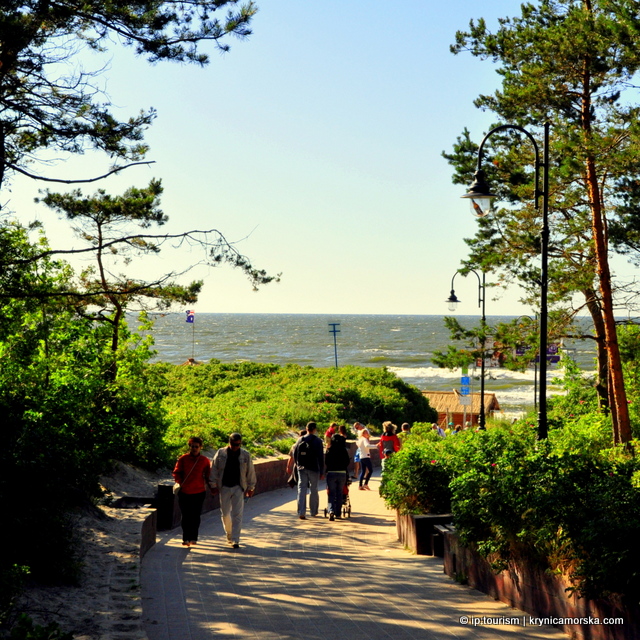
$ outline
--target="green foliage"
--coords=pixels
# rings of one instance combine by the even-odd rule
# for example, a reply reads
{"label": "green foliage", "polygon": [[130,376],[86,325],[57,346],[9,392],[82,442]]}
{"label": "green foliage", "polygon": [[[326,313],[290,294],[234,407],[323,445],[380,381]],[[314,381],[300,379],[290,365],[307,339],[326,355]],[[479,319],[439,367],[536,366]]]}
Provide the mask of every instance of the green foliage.
{"label": "green foliage", "polygon": [[50,623],[45,626],[34,624],[31,618],[25,615],[21,615],[11,629],[8,635],[3,635],[4,640],[73,640],[73,635],[62,631],[60,627],[55,623]]}
{"label": "green foliage", "polygon": [[626,387],[629,404],[629,410],[634,438],[640,439],[640,326],[631,323],[618,326],[618,335]]}
{"label": "green foliage", "polygon": [[[39,312],[29,313],[23,308],[22,317],[14,316],[15,328],[0,343],[0,409],[3,415],[3,447],[1,451],[0,506],[13,537],[21,540],[21,545],[12,545],[6,556],[9,561],[30,566],[35,577],[75,581],[80,566],[73,538],[73,530],[67,511],[99,494],[98,477],[114,458],[153,468],[166,463],[167,455],[163,439],[166,425],[153,375],[146,375],[147,345],[135,343],[135,338],[123,327],[121,346],[117,356],[120,365],[118,378],[113,382],[105,377],[111,357],[109,328],[60,310],[43,315]],[[24,509],[24,495],[39,496]]]}
{"label": "green foliage", "polygon": [[[0,509],[7,527],[21,544],[11,544],[4,553],[1,571],[10,571],[13,565],[29,567],[31,574],[39,580],[76,581],[81,565],[69,512],[99,495],[98,477],[115,458],[154,468],[166,462],[167,454],[163,440],[166,424],[160,404],[161,387],[146,363],[152,352],[150,342],[133,334],[124,326],[120,327],[119,348],[113,353],[111,327],[78,314],[64,297],[46,297],[41,293],[69,286],[70,271],[66,265],[45,259],[25,264],[20,278],[27,292],[35,291],[36,295],[22,299],[0,298],[0,411],[3,417],[3,446],[0,450]],[[18,228],[3,238],[11,243],[13,256],[29,255],[33,249]],[[24,495],[37,496],[25,510]],[[118,364],[116,377],[111,376],[114,360]]]}
{"label": "green foliage", "polygon": [[438,436],[434,435],[433,439],[426,438],[419,443],[407,442],[400,451],[386,461],[379,494],[385,498],[387,505],[398,510],[402,513],[449,513],[451,509],[451,495],[449,484],[452,478],[451,471],[444,460]]}
{"label": "green foliage", "polygon": [[212,361],[208,364],[191,367],[156,365],[166,377],[164,406],[168,413],[171,424],[167,434],[167,444],[176,449],[182,448],[187,438],[196,434],[205,438],[207,446],[214,448],[226,444],[229,432],[241,432],[248,447],[255,452],[283,451],[291,440],[282,440],[283,436],[311,421],[317,422],[322,432],[331,422],[348,423],[358,421],[379,427],[387,419],[397,423],[436,419],[437,415],[420,392],[384,369],[363,368],[350,366],[337,369],[319,369],[294,365],[280,366],[272,364],[242,363],[228,364]]}
{"label": "green foliage", "polygon": [[12,564],[8,564],[3,562],[0,566],[0,628],[5,625],[9,617],[16,599],[22,592],[29,573],[28,567]]}
{"label": "green foliage", "polygon": [[418,437],[394,456],[386,468],[381,491],[388,505],[412,513],[444,510],[450,502],[457,531],[463,542],[474,547],[492,562],[496,570],[504,569],[512,558],[528,561],[547,569],[567,572],[577,593],[585,597],[605,596],[610,593],[621,593],[634,597],[640,596],[640,577],[636,570],[640,557],[640,493],[637,488],[640,475],[640,463],[621,448],[609,448],[608,428],[599,414],[589,417],[585,415],[551,431],[549,440],[537,441],[533,422],[526,420],[512,426],[495,426],[484,432],[464,432],[444,439],[430,438],[426,430],[417,430]]}
{"label": "green foliage", "polygon": [[554,380],[555,383],[561,383],[565,390],[565,394],[551,397],[548,401],[548,419],[550,428],[556,426],[570,423],[581,416],[594,414],[598,412],[598,400],[593,376],[585,374],[571,358],[564,358],[561,363],[563,376]]}
{"label": "green foliage", "polygon": [[[624,392],[619,380],[619,365],[613,332],[614,316],[608,251],[621,252],[637,263],[640,246],[640,183],[637,178],[640,168],[640,111],[632,81],[640,69],[640,34],[637,3],[633,0],[609,1],[543,0],[522,4],[517,16],[501,18],[493,31],[483,19],[472,20],[467,30],[458,32],[452,53],[467,52],[496,66],[502,85],[491,95],[479,95],[474,105],[495,115],[497,125],[510,124],[525,128],[539,144],[542,140],[542,125],[549,122],[551,133],[549,148],[549,201],[550,221],[549,264],[549,305],[563,310],[568,332],[579,301],[593,319],[599,361],[597,386],[603,404],[617,405],[616,437],[626,442],[629,437]],[[483,169],[493,192],[508,205],[479,220],[476,236],[466,240],[471,250],[464,267],[481,267],[494,274],[505,288],[516,282],[524,289],[524,301],[536,306],[539,297],[540,207],[535,206],[534,146],[522,132],[511,129],[493,133],[484,148]],[[443,154],[454,168],[454,183],[470,185],[478,149],[465,128],[450,153]],[[607,398],[608,368],[616,383],[611,385],[612,398]]]}
{"label": "green foliage", "polygon": [[120,121],[111,112],[111,105],[102,92],[96,92],[96,77],[102,70],[88,72],[77,56],[88,46],[95,55],[105,54],[113,46],[129,46],[153,63],[168,60],[206,65],[209,59],[201,44],[212,41],[221,50],[226,51],[228,35],[243,38],[250,34],[249,23],[258,8],[250,1],[238,6],[237,0],[206,0],[196,2],[132,0],[113,2],[98,0],[70,0],[63,2],[38,2],[34,0],[3,0],[0,9],[0,50],[3,54],[0,69],[0,101],[4,106],[0,120],[0,131],[3,142],[0,154],[0,186],[9,170],[22,171],[45,149],[80,154],[87,148],[97,149],[118,160],[140,160],[148,149],[142,141],[143,132],[156,116],[153,109]]}

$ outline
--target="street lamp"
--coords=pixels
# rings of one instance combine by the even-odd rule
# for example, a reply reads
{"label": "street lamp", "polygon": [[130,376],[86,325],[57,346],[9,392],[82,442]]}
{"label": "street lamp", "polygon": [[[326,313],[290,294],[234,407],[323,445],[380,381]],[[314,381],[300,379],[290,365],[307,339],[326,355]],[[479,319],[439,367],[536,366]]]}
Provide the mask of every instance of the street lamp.
{"label": "street lamp", "polygon": [[[476,271],[469,268],[466,272],[456,271],[452,278],[450,296],[447,301],[449,310],[454,312],[461,301],[456,297],[454,287],[454,281],[456,276],[461,272],[465,277],[467,272],[473,273],[478,278],[478,307],[482,309],[482,318],[481,318],[483,329],[486,322],[485,309],[485,274],[483,270],[482,275],[482,280]],[[478,423],[480,429],[485,431],[485,405],[484,401],[485,389],[485,342],[483,333],[482,341],[481,378],[480,401],[480,409]]]}
{"label": "street lamp", "polygon": [[[519,131],[525,135],[532,143],[535,151],[535,208],[539,210],[539,197],[542,197],[541,259],[540,294],[540,318],[539,335],[540,345],[538,435],[539,440],[547,438],[548,432],[546,395],[547,377],[548,285],[548,254],[549,236],[548,213],[549,187],[549,122],[544,124],[544,137],[543,158],[541,162],[538,146],[532,135],[525,129],[517,125],[506,124],[496,127],[488,132],[483,139],[478,150],[478,161],[474,182],[471,186],[468,193],[461,197],[470,199],[472,210],[478,216],[486,216],[490,212],[492,199],[497,196],[491,193],[484,176],[482,168],[483,148],[489,137],[496,132],[511,129]],[[543,170],[542,190],[539,185],[540,168]]]}

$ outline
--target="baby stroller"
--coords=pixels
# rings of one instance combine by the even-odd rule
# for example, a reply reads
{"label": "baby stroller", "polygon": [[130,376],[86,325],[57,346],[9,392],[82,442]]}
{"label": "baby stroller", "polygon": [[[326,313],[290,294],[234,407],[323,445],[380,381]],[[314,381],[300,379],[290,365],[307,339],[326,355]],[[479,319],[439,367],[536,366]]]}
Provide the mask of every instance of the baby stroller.
{"label": "baby stroller", "polygon": [[[351,483],[348,478],[343,488],[342,518],[350,518],[351,512],[351,507],[349,495],[349,486]],[[325,507],[324,512],[324,517],[327,518],[329,514],[328,507]],[[329,491],[327,488],[327,495],[329,495]]]}

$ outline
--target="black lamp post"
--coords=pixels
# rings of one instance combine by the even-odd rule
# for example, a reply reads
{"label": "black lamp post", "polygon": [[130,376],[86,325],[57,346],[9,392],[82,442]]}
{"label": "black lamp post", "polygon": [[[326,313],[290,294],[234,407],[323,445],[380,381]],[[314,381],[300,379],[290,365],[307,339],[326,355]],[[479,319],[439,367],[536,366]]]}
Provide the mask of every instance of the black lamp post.
{"label": "black lamp post", "polygon": [[[481,370],[480,410],[478,422],[480,430],[485,430],[485,405],[484,401],[485,391],[485,353],[484,334],[483,336]],[[486,320],[485,311],[485,274],[483,270],[482,275],[482,280],[476,270],[470,269],[467,271],[475,274],[478,280],[478,305],[482,310],[482,324],[484,328]],[[458,271],[452,276],[451,287],[451,291],[450,296],[447,301],[449,310],[454,312],[461,301],[455,296],[454,283],[455,277],[462,271]]]}
{"label": "black lamp post", "polygon": [[[483,148],[488,138],[496,132],[511,129],[519,131],[525,135],[532,142],[535,152],[535,208],[539,210],[539,198],[542,197],[541,260],[541,266],[540,287],[541,291],[540,308],[540,348],[538,424],[538,439],[545,439],[548,434],[546,393],[547,377],[548,285],[548,254],[549,236],[548,213],[549,187],[549,122],[544,124],[544,137],[543,158],[541,162],[538,145],[532,135],[525,129],[517,125],[505,124],[494,128],[486,134],[479,147],[477,170],[474,176],[474,182],[471,186],[468,193],[461,197],[470,199],[472,211],[481,218],[489,213],[491,206],[491,200],[497,196],[491,193],[486,181],[482,168]],[[543,169],[543,183],[540,189],[540,168]]]}

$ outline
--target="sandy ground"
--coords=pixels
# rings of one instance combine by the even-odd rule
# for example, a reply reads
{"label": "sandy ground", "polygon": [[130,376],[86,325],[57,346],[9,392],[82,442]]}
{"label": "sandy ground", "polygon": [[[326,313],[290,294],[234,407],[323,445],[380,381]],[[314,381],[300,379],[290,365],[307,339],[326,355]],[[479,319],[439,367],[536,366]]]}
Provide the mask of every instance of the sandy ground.
{"label": "sandy ground", "polygon": [[[41,625],[55,620],[65,631],[72,632],[77,640],[97,640],[144,637],[139,631],[140,589],[139,582],[139,548],[141,523],[149,512],[144,508],[123,509],[102,506],[74,515],[80,536],[84,562],[83,572],[79,586],[46,586],[30,585],[17,606]],[[158,482],[172,482],[169,471],[159,474],[146,472],[118,462],[112,473],[100,479],[109,496],[113,500],[123,496],[154,497]]]}

